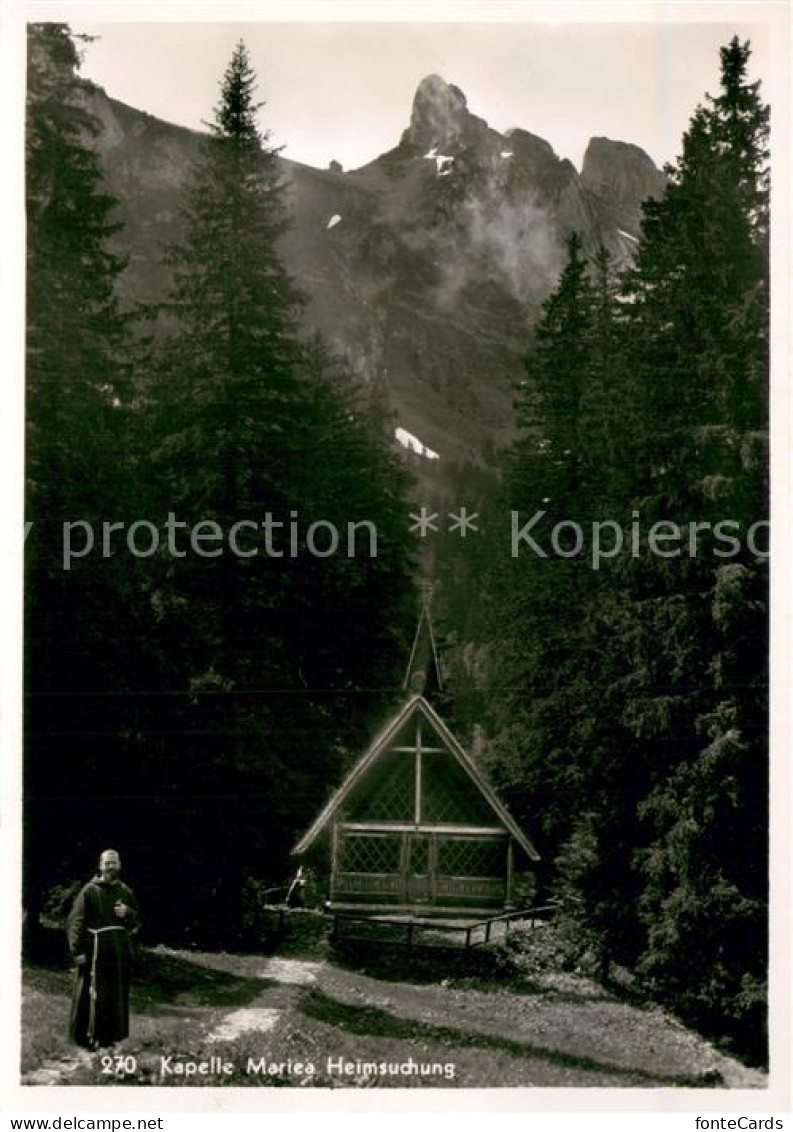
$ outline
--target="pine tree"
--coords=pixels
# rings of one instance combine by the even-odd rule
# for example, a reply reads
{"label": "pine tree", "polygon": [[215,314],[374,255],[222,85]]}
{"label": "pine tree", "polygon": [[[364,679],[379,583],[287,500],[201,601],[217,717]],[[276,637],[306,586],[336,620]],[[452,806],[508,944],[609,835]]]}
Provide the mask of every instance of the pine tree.
{"label": "pine tree", "polygon": [[557,287],[545,302],[516,406],[521,435],[512,452],[506,478],[507,504],[525,518],[540,510],[546,513],[542,525],[547,560],[524,554],[497,567],[494,583],[504,608],[496,611],[492,632],[502,687],[502,722],[509,722],[495,753],[493,770],[520,813],[539,815],[540,841],[551,856],[572,829],[572,817],[585,780],[580,758],[595,740],[591,724],[590,664],[600,663],[600,644],[595,649],[593,615],[601,601],[599,581],[582,558],[558,556],[548,542],[548,531],[558,521],[574,521],[587,526],[608,494],[609,467],[603,467],[603,452],[614,449],[614,361],[617,354],[613,289],[607,254],[601,252],[594,267],[582,255],[580,238],[574,232],[568,242],[568,258]]}
{"label": "pine tree", "polygon": [[[180,239],[170,247],[167,259],[173,271],[173,286],[164,310],[172,331],[163,354],[157,433],[164,442],[155,459],[167,479],[167,508],[190,522],[215,521],[226,531],[238,520],[260,520],[267,509],[285,516],[297,502],[294,490],[301,450],[301,415],[306,395],[299,377],[301,352],[297,337],[298,297],[280,259],[277,243],[288,223],[277,153],[258,129],[254,76],[246,48],[239,43],[225,74],[209,135],[185,192]],[[215,644],[206,651],[203,670],[223,671],[229,678],[257,684],[264,679],[287,675],[264,630],[256,648],[232,651],[231,640],[246,635],[245,624],[251,610],[276,605],[281,581],[258,560],[254,571],[246,559],[226,555],[172,572],[165,599],[179,603],[197,641],[190,663],[196,661],[200,642]]]}
{"label": "pine tree", "polygon": [[[300,354],[296,334],[298,296],[281,263],[277,242],[289,223],[276,151],[259,132],[255,119],[263,103],[254,103],[255,80],[244,44],[237,45],[223,80],[221,95],[200,162],[193,168],[182,211],[182,235],[168,250],[174,283],[166,309],[175,326],[182,378],[207,421],[218,425],[217,472],[222,477],[229,504],[243,487],[234,474],[234,461],[242,461],[253,443],[262,440],[264,429],[269,444],[288,441],[282,434],[291,408],[301,397],[295,374]],[[175,379],[175,397],[182,391]]]}
{"label": "pine tree", "polygon": [[764,405],[762,377],[751,364],[752,344],[762,332],[767,250],[767,141],[768,109],[759,101],[758,85],[744,82],[750,48],[735,38],[722,52],[722,93],[694,112],[677,164],[666,169],[670,181],[663,199],[645,204],[642,237],[634,267],[625,277],[626,316],[639,378],[638,393],[644,400],[642,414],[653,427],[639,438],[643,450],[652,455],[651,471],[686,464],[696,428],[736,424],[740,415],[744,427],[763,427]]}
{"label": "pine tree", "polygon": [[554,478],[559,490],[569,492],[580,479],[575,470],[580,464],[587,360],[591,346],[592,322],[592,288],[579,234],[573,232],[567,243],[568,256],[557,287],[543,304],[542,316],[535,330],[535,346],[526,362],[527,379],[523,384],[516,405],[517,420],[533,445],[546,456],[549,466],[556,469]]}
{"label": "pine tree", "polygon": [[[200,827],[207,843],[195,842],[179,866],[191,872],[193,894],[213,891],[225,933],[239,924],[241,891],[252,859],[270,880],[287,853],[299,787],[322,760],[311,747],[310,710],[294,690],[307,688],[301,665],[306,620],[304,564],[270,556],[289,550],[282,525],[268,545],[261,525],[268,511],[282,523],[302,510],[303,456],[312,449],[301,423],[308,402],[300,374],[303,358],[297,335],[298,296],[282,265],[277,244],[287,225],[285,193],[275,150],[257,125],[256,81],[245,45],[238,43],[225,73],[210,129],[184,191],[180,232],[165,256],[173,281],[162,315],[167,334],[154,389],[153,484],[159,484],[162,515],[171,511],[190,526],[209,521],[226,536],[235,523],[247,523],[243,556],[225,549],[213,557],[162,558],[155,581],[161,648],[170,658],[174,687],[191,692],[172,711],[171,734],[193,734],[188,757],[164,735],[156,789],[161,799],[161,831],[177,829],[190,844],[189,831]],[[198,929],[196,912],[186,905],[172,910],[173,917]],[[205,843],[222,850],[222,860],[206,852]],[[304,769],[297,750],[302,730]],[[185,790],[193,801],[184,808]]]}
{"label": "pine tree", "polygon": [[[694,741],[681,750],[673,775],[656,785],[643,809],[652,833],[652,847],[639,856],[647,887],[640,904],[649,939],[640,966],[649,983],[690,1018],[711,1029],[728,1029],[734,1042],[760,1060],[764,1057],[763,1000],[766,961],[764,921],[767,885],[767,568],[746,547],[727,564],[707,556],[669,587],[668,603],[684,598],[700,649],[687,681],[703,690],[686,709]],[[689,422],[677,418],[678,450],[686,465],[672,471],[701,517],[714,522],[728,517],[746,529],[765,514],[767,503],[765,455],[765,383],[767,372],[767,108],[760,102],[758,84],[745,81],[750,48],[735,38],[721,52],[722,92],[697,111],[668,200],[660,202],[654,219],[671,255],[656,264],[652,255],[656,239],[647,245],[644,264],[667,289],[676,257],[679,299],[664,309],[672,324],[666,332],[682,355],[692,323],[698,346],[686,363],[695,388],[687,395]],[[638,331],[654,350],[655,296],[650,294]],[[679,316],[684,304],[689,309],[688,322]]]}
{"label": "pine tree", "polygon": [[[373,434],[347,375],[320,344],[300,338],[301,299],[280,258],[279,241],[289,222],[277,151],[257,125],[256,80],[245,45],[239,43],[226,70],[209,135],[185,190],[180,232],[167,254],[174,281],[161,315],[167,334],[154,387],[155,419],[151,482],[159,485],[160,508],[190,525],[211,520],[225,536],[236,524],[245,524],[242,556],[225,546],[212,557],[162,558],[154,584],[162,653],[169,658],[175,687],[189,692],[172,714],[170,731],[194,735],[187,753],[165,735],[158,770],[164,827],[211,830],[210,844],[223,847],[222,859],[199,843],[180,867],[192,869],[194,892],[211,890],[227,901],[221,921],[239,924],[239,901],[250,872],[277,882],[289,866],[288,852],[298,829],[309,821],[352,744],[382,704],[402,642],[410,582],[404,531],[404,478]],[[373,521],[380,536],[377,555],[317,557],[307,552],[302,538],[314,521],[334,524],[345,539],[347,522]],[[195,793],[189,811],[181,808],[186,786]],[[297,553],[292,550],[291,522],[298,531]],[[232,823],[219,798],[234,810]]]}
{"label": "pine tree", "polygon": [[[124,503],[125,468],[119,456],[126,426],[130,384],[131,328],[116,293],[124,263],[112,250],[114,200],[102,189],[100,166],[93,142],[100,127],[87,108],[75,38],[64,24],[39,24],[29,26],[26,158],[27,256],[27,407],[26,512],[33,525],[26,547],[26,588],[25,885],[29,927],[35,931],[40,890],[74,859],[91,836],[89,798],[102,792],[109,764],[96,736],[118,726],[100,693],[124,683],[131,649],[119,650],[114,643],[130,628],[129,614],[132,607],[111,566],[92,555],[66,571],[62,564],[63,524],[83,520],[96,529]],[[94,704],[93,726],[88,726],[88,702]]]}
{"label": "pine tree", "polygon": [[[368,521],[376,532],[377,554],[371,559],[367,553],[308,561],[305,594],[310,606],[305,616],[306,637],[301,643],[300,669],[309,685],[355,689],[388,685],[396,666],[404,662],[402,631],[412,618],[411,558],[405,532],[406,497],[411,478],[393,448],[392,436],[383,434],[380,404],[367,383],[352,372],[344,357],[334,354],[317,333],[305,343],[303,373],[307,394],[300,426],[311,439],[311,456],[302,462],[301,506],[307,514],[331,523],[343,533],[350,522]],[[365,537],[358,549],[366,549]]]}
{"label": "pine tree", "polygon": [[121,395],[125,371],[118,359],[127,335],[127,322],[120,310],[115,288],[124,264],[109,248],[109,240],[119,227],[111,220],[115,202],[102,189],[98,158],[90,142],[100,127],[86,108],[78,73],[79,57],[68,27],[57,24],[32,24],[29,33],[29,60],[26,173],[28,237],[27,262],[27,303],[28,505],[34,519],[67,517],[68,507],[85,505],[86,474],[75,484],[79,459],[74,449],[78,434],[86,467],[106,443],[114,399]]}
{"label": "pine tree", "polygon": [[[635,828],[614,829],[620,807],[602,809],[594,825],[600,862],[580,879],[586,917],[601,909],[614,924],[628,901],[633,911],[634,960],[648,985],[688,1018],[715,1032],[726,1032],[746,1051],[762,1058],[762,1003],[766,838],[765,567],[746,549],[727,566],[713,556],[714,542],[704,539],[695,558],[625,560],[614,573],[626,628],[631,625],[634,673],[618,712],[627,735],[622,748],[633,751]],[[624,281],[624,341],[634,387],[625,387],[632,428],[628,440],[637,474],[624,505],[640,508],[645,525],[656,519],[737,520],[744,532],[765,510],[762,444],[766,333],[765,232],[767,112],[745,75],[748,47],[735,40],[722,51],[722,94],[696,111],[664,198],[647,205],[636,265]],[[618,861],[633,858],[629,870],[604,906],[603,882],[620,876]],[[603,675],[618,672],[614,645],[603,651]],[[591,790],[615,761],[609,758],[595,769]],[[615,619],[611,636],[624,649],[626,638]],[[732,850],[738,836],[744,839],[739,859]]]}
{"label": "pine tree", "polygon": [[[767,831],[766,567],[746,546],[728,564],[714,555],[715,540],[705,534],[695,558],[623,554],[591,577],[574,562],[511,563],[499,571],[494,638],[501,644],[489,692],[501,700],[492,768],[519,815],[542,827],[539,840],[546,858],[555,859],[552,882],[563,901],[562,924],[604,977],[615,960],[633,967],[649,989],[686,1017],[762,1061]],[[746,77],[749,48],[735,39],[722,52],[722,92],[695,111],[663,198],[646,203],[637,260],[615,288],[603,251],[585,277],[575,248],[539,325],[518,414],[523,431],[509,471],[510,502],[530,513],[544,495],[558,517],[608,517],[626,524],[634,513],[646,529],[657,520],[737,521],[743,532],[766,512],[765,385],[767,374],[767,109]]]}

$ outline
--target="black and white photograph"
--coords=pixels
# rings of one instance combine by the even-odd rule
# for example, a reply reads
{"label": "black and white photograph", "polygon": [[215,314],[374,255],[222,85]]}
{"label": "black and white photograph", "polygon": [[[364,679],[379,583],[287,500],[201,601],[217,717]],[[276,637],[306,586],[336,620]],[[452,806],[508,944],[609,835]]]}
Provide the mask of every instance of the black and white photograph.
{"label": "black and white photograph", "polygon": [[[143,1091],[213,1091],[215,1112],[250,1088],[320,1092],[505,1090],[550,1109],[572,1090],[706,1112],[740,1094],[745,1113],[768,1111],[790,1072],[775,1040],[787,1023],[789,909],[786,742],[770,744],[769,672],[776,536],[774,398],[790,398],[785,341],[787,266],[773,204],[790,121],[778,74],[787,65],[787,4],[511,5],[431,6],[256,6],[247,17],[196,3],[137,15],[109,4],[20,6],[19,157],[19,380],[19,640],[3,644],[19,666],[18,752],[3,822],[20,833],[4,907],[16,925],[3,971],[19,986],[18,1057],[8,1070],[27,1106],[68,1089],[134,1110]],[[246,1103],[266,1112],[271,1092]]]}

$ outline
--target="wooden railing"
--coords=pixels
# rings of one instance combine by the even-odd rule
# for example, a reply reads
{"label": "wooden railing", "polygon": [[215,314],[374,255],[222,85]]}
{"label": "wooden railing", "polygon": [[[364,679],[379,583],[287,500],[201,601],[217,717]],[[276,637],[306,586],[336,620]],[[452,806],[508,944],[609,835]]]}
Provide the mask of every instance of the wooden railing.
{"label": "wooden railing", "polygon": [[[518,911],[509,912],[482,920],[468,926],[466,930],[466,948],[488,943],[491,937],[492,925],[504,922],[505,926],[505,937],[509,932],[509,927],[512,922],[529,920],[533,929],[535,919],[548,919],[556,910],[557,904],[547,904]],[[476,941],[472,940],[472,933],[479,928],[483,929],[483,939]]]}
{"label": "wooden railing", "polygon": [[[341,912],[333,912],[333,925],[330,942],[346,941],[384,944],[405,947],[421,946],[427,948],[443,948],[449,944],[424,942],[418,944],[415,938],[417,932],[456,933],[464,937],[464,946],[466,950],[489,943],[492,937],[493,925],[503,923],[505,927],[505,938],[509,931],[510,925],[518,921],[529,921],[533,929],[536,920],[548,920],[557,909],[554,903],[513,911],[469,923],[457,925],[445,921],[440,925],[429,917],[407,918],[392,916],[353,915]],[[405,929],[404,938],[385,939],[381,936],[351,935],[341,931],[342,924],[366,923],[369,927],[383,925]],[[483,934],[480,939],[473,938],[478,929]]]}

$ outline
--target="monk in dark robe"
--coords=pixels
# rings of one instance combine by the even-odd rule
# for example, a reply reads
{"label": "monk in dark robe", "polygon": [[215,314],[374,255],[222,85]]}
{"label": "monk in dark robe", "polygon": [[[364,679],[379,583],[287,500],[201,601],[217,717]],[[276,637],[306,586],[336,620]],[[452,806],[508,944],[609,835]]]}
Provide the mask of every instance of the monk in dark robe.
{"label": "monk in dark robe", "polygon": [[129,1033],[129,995],[131,956],[131,939],[140,927],[137,901],[131,889],[119,880],[121,861],[116,850],[105,850],[100,857],[98,873],[78,894],[68,920],[68,946],[77,967],[70,1021],[70,1037],[73,1042],[88,1049],[106,1047],[124,1039]]}

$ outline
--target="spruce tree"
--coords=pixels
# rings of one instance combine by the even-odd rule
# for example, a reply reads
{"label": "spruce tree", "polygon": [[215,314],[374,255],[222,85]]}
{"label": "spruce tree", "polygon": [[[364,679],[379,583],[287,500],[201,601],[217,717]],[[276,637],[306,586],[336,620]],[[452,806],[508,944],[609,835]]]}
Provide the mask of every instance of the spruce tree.
{"label": "spruce tree", "polygon": [[[294,490],[301,453],[301,413],[305,398],[299,375],[301,354],[296,328],[298,297],[282,265],[277,244],[288,223],[277,153],[258,129],[254,76],[246,48],[239,43],[225,72],[209,135],[184,193],[180,238],[169,248],[167,260],[173,271],[173,285],[164,309],[171,333],[164,349],[158,395],[160,449],[154,456],[165,477],[167,508],[189,522],[214,521],[226,532],[238,520],[260,520],[268,509],[284,517],[297,502]],[[197,643],[188,662],[199,666],[192,678],[212,669],[236,681],[254,683],[288,677],[265,629],[252,649],[233,650],[233,638],[245,636],[248,614],[276,606],[285,581],[262,560],[252,569],[249,560],[227,554],[172,570],[164,597],[181,608],[189,634]]]}
{"label": "spruce tree", "polygon": [[57,519],[80,518],[79,509],[86,506],[91,467],[107,447],[115,402],[124,392],[125,369],[119,360],[127,337],[127,322],[120,309],[115,287],[125,264],[110,250],[109,241],[118,228],[112,217],[115,202],[102,188],[98,157],[91,143],[100,126],[86,108],[83,90],[77,72],[79,56],[68,27],[58,24],[32,24],[29,30],[29,54],[26,155],[27,261],[27,318],[28,506],[38,536],[55,533],[55,541],[47,548],[48,567],[54,576],[59,568]]}
{"label": "spruce tree", "polygon": [[[170,733],[192,735],[189,753],[164,735],[160,773],[163,825],[211,830],[210,843],[223,847],[222,859],[197,843],[189,861],[198,891],[214,890],[225,899],[225,924],[237,926],[245,877],[252,873],[276,882],[290,866],[288,850],[339,772],[346,751],[379,712],[402,641],[409,568],[404,536],[404,479],[368,427],[343,370],[319,343],[307,344],[300,335],[301,301],[280,257],[279,241],[288,226],[286,191],[276,150],[259,128],[255,77],[246,48],[239,43],[226,70],[209,134],[184,191],[180,232],[166,255],[174,280],[161,317],[166,336],[153,389],[155,416],[151,473],[160,490],[160,508],[190,525],[211,520],[225,539],[236,524],[245,523],[241,555],[224,543],[211,558],[191,555],[175,560],[164,554],[158,566],[155,597],[162,650],[169,658],[175,687],[188,692],[173,711]],[[377,557],[348,558],[344,545],[330,558],[310,554],[303,540],[312,522],[333,523],[346,540],[346,522],[374,522],[381,534]],[[181,809],[186,785],[194,798],[188,810]],[[269,512],[274,523],[268,533],[263,525]]]}
{"label": "spruce tree", "polygon": [[[526,521],[537,511],[545,512],[537,536],[548,557],[541,558],[525,547],[516,559],[497,565],[494,583],[504,608],[495,612],[492,634],[503,689],[502,722],[510,721],[494,756],[494,772],[521,814],[536,814],[544,851],[552,856],[572,827],[572,800],[579,797],[583,780],[579,757],[593,738],[590,723],[589,666],[597,656],[590,638],[591,609],[598,607],[600,584],[584,558],[557,554],[549,543],[549,531],[560,520],[589,526],[606,491],[602,459],[604,447],[613,445],[609,433],[612,422],[613,333],[613,286],[605,256],[599,257],[597,272],[582,254],[580,237],[574,232],[568,240],[568,258],[556,288],[545,302],[516,402],[516,413],[521,432],[508,461],[505,502]],[[508,532],[501,545],[510,545]]]}
{"label": "spruce tree", "polygon": [[[701,689],[695,698],[681,686],[676,712],[695,738],[681,748],[674,773],[654,787],[644,810],[653,845],[638,857],[647,882],[640,907],[649,938],[640,966],[649,983],[688,1017],[713,1030],[728,1029],[735,1044],[759,1059],[763,1058],[763,995],[766,961],[764,921],[767,885],[767,566],[744,545],[740,554],[721,564],[707,542],[698,562],[668,580],[667,606],[685,599],[694,661],[683,683]],[[651,359],[659,338],[659,317],[665,319],[663,334],[685,360],[685,368],[669,376],[669,391],[680,387],[681,374],[692,384],[685,395],[689,418],[675,417],[678,460],[670,462],[663,491],[687,498],[700,519],[736,521],[743,532],[766,514],[765,387],[767,372],[767,109],[760,100],[758,85],[745,79],[750,49],[735,38],[721,52],[721,92],[696,112],[670,192],[655,210],[652,235],[639,261],[668,294],[675,276],[676,302],[659,304],[655,293],[647,292],[633,324]],[[647,367],[637,371],[645,390],[652,379]],[[661,236],[667,254],[655,256]]]}
{"label": "spruce tree", "polygon": [[132,648],[117,647],[131,627],[129,597],[114,568],[94,553],[65,570],[62,561],[63,524],[83,520],[96,530],[125,504],[125,465],[121,458],[128,419],[131,343],[129,321],[118,299],[118,283],[125,264],[112,250],[115,202],[104,190],[94,140],[101,127],[88,109],[76,41],[66,24],[35,23],[29,26],[26,158],[27,257],[26,460],[26,515],[33,525],[26,546],[25,655],[25,891],[29,928],[35,929],[41,889],[68,875],[103,820],[90,800],[106,791],[112,794],[120,778],[117,751],[110,761],[100,739],[121,726],[106,696],[109,689],[125,684]]}
{"label": "spruce tree", "polygon": [[549,467],[554,468],[553,481],[564,492],[572,491],[580,478],[575,469],[580,467],[583,419],[582,402],[586,392],[585,372],[591,344],[592,324],[592,288],[587,272],[587,262],[583,255],[580,234],[573,232],[567,242],[568,257],[557,287],[543,304],[543,312],[535,331],[535,346],[526,361],[527,380],[523,383],[516,405],[517,421],[530,438],[529,443],[546,456]]}
{"label": "spruce tree", "polygon": [[[495,664],[489,691],[501,698],[492,768],[519,814],[542,828],[540,838],[573,945],[606,975],[614,960],[631,966],[647,987],[686,1017],[762,1061],[767,833],[767,568],[745,544],[730,561],[719,559],[711,527],[722,519],[735,520],[743,534],[766,508],[767,248],[767,109],[747,76],[748,46],[735,39],[722,50],[722,91],[695,111],[662,199],[646,202],[637,258],[615,289],[604,252],[596,257],[583,287],[574,249],[558,290],[545,306],[519,407],[521,434],[509,474],[510,502],[530,513],[546,495],[551,515],[617,519],[627,540],[631,515],[638,515],[644,532],[657,520],[710,522],[712,533],[700,533],[697,554],[665,559],[643,548],[636,559],[626,550],[591,578],[573,562],[514,563],[498,571]],[[585,292],[588,298],[580,311],[569,301]]]}
{"label": "spruce tree", "polygon": [[[195,893],[215,892],[224,933],[236,931],[248,854],[266,874],[288,851],[290,821],[273,820],[293,808],[302,773],[295,746],[304,705],[292,690],[305,687],[300,670],[300,649],[291,646],[303,636],[302,563],[268,555],[289,553],[283,524],[267,545],[261,523],[269,511],[282,524],[301,508],[301,461],[307,446],[300,422],[307,402],[299,371],[303,361],[296,330],[299,301],[280,259],[277,242],[287,226],[285,191],[275,150],[259,129],[254,75],[245,45],[239,42],[225,71],[209,132],[184,189],[178,236],[165,253],[173,282],[161,315],[166,334],[154,389],[153,485],[159,484],[162,516],[170,511],[190,527],[209,522],[226,537],[235,523],[247,523],[242,556],[223,544],[213,556],[162,557],[155,585],[162,649],[169,654],[174,688],[191,692],[177,701],[170,719],[170,733],[194,735],[188,752],[164,735],[158,784],[161,829],[176,828],[193,847],[180,864],[193,874],[193,895],[172,912],[175,920],[196,925]],[[222,860],[204,850],[207,843],[222,849]],[[190,839],[188,831],[200,828],[207,841]],[[317,752],[305,751],[306,762],[315,763]]]}

